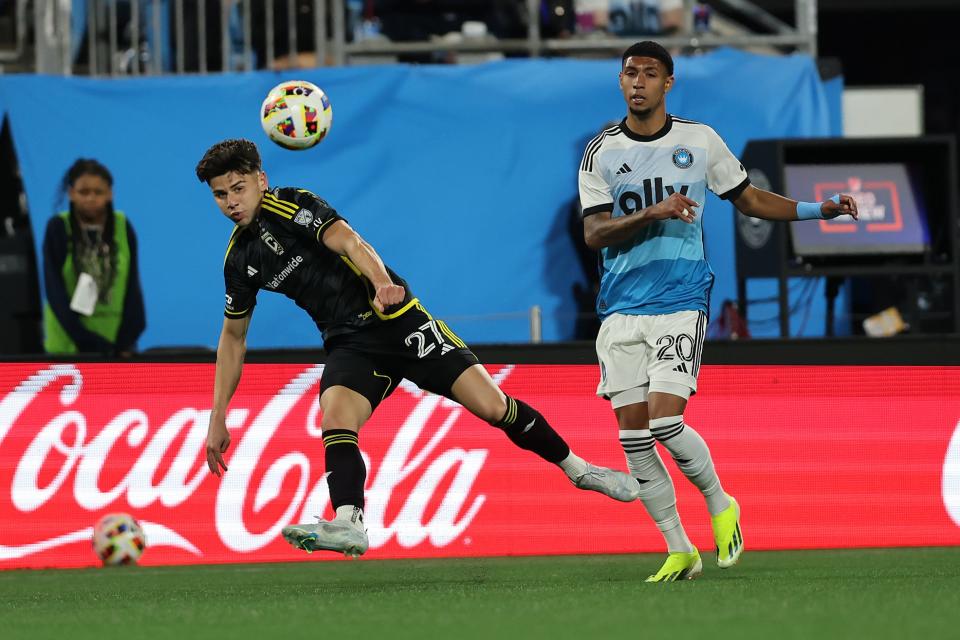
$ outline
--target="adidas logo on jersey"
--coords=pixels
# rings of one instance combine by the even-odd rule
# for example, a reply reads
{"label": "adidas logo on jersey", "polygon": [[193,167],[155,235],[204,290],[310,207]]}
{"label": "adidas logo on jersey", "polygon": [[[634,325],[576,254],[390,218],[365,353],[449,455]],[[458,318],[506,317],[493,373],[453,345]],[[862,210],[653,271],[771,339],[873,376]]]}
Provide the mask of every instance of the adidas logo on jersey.
{"label": "adidas logo on jersey", "polygon": [[616,174],[619,175],[628,173],[632,171],[632,170],[626,163],[622,163],[624,164],[617,170]]}
{"label": "adidas logo on jersey", "polygon": [[687,368],[685,363],[682,362],[671,370],[674,370],[672,371],[688,374],[689,372],[688,368]]}
{"label": "adidas logo on jersey", "polygon": [[247,273],[249,277],[251,277],[255,276],[258,272],[256,269],[251,266],[247,265]]}

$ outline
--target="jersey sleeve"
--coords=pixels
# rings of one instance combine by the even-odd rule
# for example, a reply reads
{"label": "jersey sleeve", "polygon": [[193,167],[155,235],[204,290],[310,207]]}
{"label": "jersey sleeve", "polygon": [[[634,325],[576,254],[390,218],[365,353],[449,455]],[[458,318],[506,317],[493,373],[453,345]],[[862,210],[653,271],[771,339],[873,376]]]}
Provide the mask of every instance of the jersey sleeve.
{"label": "jersey sleeve", "polygon": [[293,220],[308,231],[315,242],[322,244],[323,233],[335,222],[340,220],[347,221],[322,198],[307,190],[299,189],[296,193],[296,202],[301,208],[298,213],[303,215],[303,220]]}
{"label": "jersey sleeve", "polygon": [[252,286],[246,273],[241,273],[236,261],[231,260],[229,248],[224,264],[225,294],[225,305],[224,314],[226,318],[239,319],[250,315],[256,303],[257,287]]}
{"label": "jersey sleeve", "polygon": [[600,173],[595,153],[591,154],[589,147],[580,166],[579,177],[579,190],[582,218],[601,212],[612,212],[614,208],[609,185]]}
{"label": "jersey sleeve", "polygon": [[708,148],[707,187],[714,193],[724,200],[731,200],[737,198],[750,183],[742,163],[734,156],[720,136],[713,129],[709,129],[708,138]]}

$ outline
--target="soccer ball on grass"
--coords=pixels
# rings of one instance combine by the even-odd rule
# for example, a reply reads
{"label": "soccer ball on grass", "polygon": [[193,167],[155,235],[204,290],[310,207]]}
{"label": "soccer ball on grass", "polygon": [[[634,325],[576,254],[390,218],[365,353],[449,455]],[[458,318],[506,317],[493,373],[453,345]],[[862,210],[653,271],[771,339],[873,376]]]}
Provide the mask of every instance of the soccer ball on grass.
{"label": "soccer ball on grass", "polygon": [[146,546],[146,538],[140,525],[131,515],[124,513],[114,513],[106,515],[99,520],[95,526],[92,541],[94,550],[105,566],[135,564],[142,554]]}

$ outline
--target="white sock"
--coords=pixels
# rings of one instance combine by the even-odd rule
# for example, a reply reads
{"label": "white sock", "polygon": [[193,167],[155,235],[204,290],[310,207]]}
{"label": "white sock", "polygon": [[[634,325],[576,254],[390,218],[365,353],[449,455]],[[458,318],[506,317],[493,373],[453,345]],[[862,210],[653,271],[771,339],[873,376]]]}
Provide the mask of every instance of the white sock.
{"label": "white sock", "polygon": [[358,508],[353,505],[342,505],[335,510],[335,521],[345,521],[350,523],[357,528],[363,530],[364,528],[362,509]]}
{"label": "white sock", "polygon": [[587,469],[587,462],[575,454],[571,451],[567,457],[558,463],[560,467],[571,480],[575,480],[584,474]]}
{"label": "white sock", "polygon": [[729,499],[722,489],[708,446],[700,435],[691,427],[685,424],[682,416],[671,416],[650,420],[651,433],[670,453],[683,473],[702,493],[706,501],[709,513],[714,516],[729,507]]}
{"label": "white sock", "polygon": [[655,447],[655,441],[649,429],[640,430],[621,430],[619,438],[626,456],[628,467],[632,476],[638,480],[641,491],[640,498],[647,511],[664,537],[670,552],[690,552],[694,548],[683,528],[676,506],[676,497],[673,483]]}

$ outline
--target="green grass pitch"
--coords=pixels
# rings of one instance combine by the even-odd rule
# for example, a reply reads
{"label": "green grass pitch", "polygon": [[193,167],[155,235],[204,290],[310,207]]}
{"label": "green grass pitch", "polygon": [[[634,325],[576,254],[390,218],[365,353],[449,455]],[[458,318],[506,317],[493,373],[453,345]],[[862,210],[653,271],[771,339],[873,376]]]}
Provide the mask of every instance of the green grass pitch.
{"label": "green grass pitch", "polygon": [[385,561],[316,562],[306,556],[300,563],[0,572],[0,639],[157,638],[183,640],[190,638],[265,639],[364,638],[368,640],[443,638],[624,638],[960,638],[960,548],[909,549],[782,552],[746,552],[737,568],[720,571],[711,555],[704,554],[705,572],[697,581],[668,584],[644,584],[643,579],[659,565],[663,555],[585,556]]}

